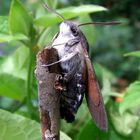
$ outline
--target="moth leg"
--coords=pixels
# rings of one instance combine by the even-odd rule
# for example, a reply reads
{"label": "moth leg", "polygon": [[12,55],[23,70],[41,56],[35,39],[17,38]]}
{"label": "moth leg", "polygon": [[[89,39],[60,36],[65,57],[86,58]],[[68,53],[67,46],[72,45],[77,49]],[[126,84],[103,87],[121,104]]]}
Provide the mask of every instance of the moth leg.
{"label": "moth leg", "polygon": [[55,82],[54,87],[57,91],[63,92],[61,91],[66,91],[66,87],[63,81],[63,76],[61,74],[57,74],[55,78]]}
{"label": "moth leg", "polygon": [[55,78],[55,81],[62,81],[63,80],[63,76],[61,74],[57,74]]}

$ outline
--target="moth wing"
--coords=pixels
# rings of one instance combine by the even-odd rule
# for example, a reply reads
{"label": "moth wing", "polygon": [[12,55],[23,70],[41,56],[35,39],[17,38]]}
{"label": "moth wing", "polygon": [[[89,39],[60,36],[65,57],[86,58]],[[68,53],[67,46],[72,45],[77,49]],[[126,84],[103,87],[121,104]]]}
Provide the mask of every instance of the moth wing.
{"label": "moth wing", "polygon": [[102,130],[107,130],[108,128],[107,117],[104,105],[102,96],[100,90],[98,83],[96,79],[96,77],[95,72],[88,55],[87,50],[85,53],[85,59],[87,68],[88,82],[87,84],[88,88],[87,86],[88,91],[86,95],[87,102],[91,115],[97,126],[98,127]]}

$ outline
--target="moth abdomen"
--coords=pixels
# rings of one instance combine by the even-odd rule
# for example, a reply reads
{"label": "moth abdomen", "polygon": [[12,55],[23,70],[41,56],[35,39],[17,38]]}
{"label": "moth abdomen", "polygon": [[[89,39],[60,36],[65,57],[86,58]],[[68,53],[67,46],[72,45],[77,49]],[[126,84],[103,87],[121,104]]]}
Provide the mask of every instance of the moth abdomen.
{"label": "moth abdomen", "polygon": [[75,73],[72,79],[66,83],[65,82],[67,90],[67,91],[61,93],[60,104],[60,110],[61,118],[63,118],[68,122],[73,122],[75,119],[75,115],[82,102],[85,90],[85,84],[81,82],[83,82],[82,76],[77,76],[82,74],[79,74]]}
{"label": "moth abdomen", "polygon": [[73,122],[75,119],[75,113],[77,112],[77,108],[73,107],[78,103],[76,102],[72,99],[67,97],[62,94],[61,96],[60,103],[60,110],[61,118],[63,118],[68,122]]}

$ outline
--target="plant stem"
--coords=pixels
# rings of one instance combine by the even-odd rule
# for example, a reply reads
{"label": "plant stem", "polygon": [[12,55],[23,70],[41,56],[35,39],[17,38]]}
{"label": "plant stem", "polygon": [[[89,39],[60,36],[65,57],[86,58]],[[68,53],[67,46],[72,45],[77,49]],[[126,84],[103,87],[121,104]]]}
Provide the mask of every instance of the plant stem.
{"label": "plant stem", "polygon": [[28,112],[30,115],[31,118],[32,116],[32,111],[33,107],[31,99],[31,83],[32,79],[31,81],[32,77],[32,68],[33,56],[32,47],[30,47],[29,50],[29,63],[28,68],[27,81],[26,90],[27,96],[26,100],[27,98],[27,106]]}

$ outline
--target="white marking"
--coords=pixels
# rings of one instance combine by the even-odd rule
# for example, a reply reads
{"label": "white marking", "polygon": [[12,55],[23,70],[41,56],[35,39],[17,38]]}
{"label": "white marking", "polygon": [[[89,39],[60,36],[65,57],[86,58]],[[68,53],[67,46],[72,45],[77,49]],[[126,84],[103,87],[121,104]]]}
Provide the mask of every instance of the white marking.
{"label": "white marking", "polygon": [[63,36],[69,36],[73,37],[72,32],[71,34],[70,26],[66,23],[62,22],[60,25],[60,34]]}
{"label": "white marking", "polygon": [[[60,24],[60,31],[58,37],[54,40],[53,45],[52,43],[53,48],[57,49],[59,56],[60,57],[62,57],[65,53],[65,49],[64,51],[65,47],[65,43],[75,38],[72,34],[70,28],[70,26],[63,22]],[[56,45],[58,44],[63,44],[61,45]]]}
{"label": "white marking", "polygon": [[82,96],[80,94],[78,97],[78,101],[80,101]]}
{"label": "white marking", "polygon": [[45,132],[45,138],[46,140],[51,139],[52,139],[56,136],[55,135],[53,132],[52,134],[48,128]]}
{"label": "white marking", "polygon": [[80,77],[81,77],[81,74],[77,73],[77,76]]}
{"label": "white marking", "polygon": [[81,84],[77,84],[77,87],[82,87]]}
{"label": "white marking", "polygon": [[43,82],[44,81],[39,81],[39,84],[42,84]]}

